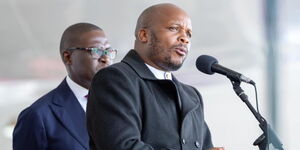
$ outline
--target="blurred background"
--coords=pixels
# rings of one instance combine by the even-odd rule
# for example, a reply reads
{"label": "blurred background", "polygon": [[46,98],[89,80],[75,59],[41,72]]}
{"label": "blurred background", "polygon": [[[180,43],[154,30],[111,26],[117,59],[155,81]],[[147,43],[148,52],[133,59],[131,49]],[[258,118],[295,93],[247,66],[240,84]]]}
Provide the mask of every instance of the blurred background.
{"label": "blurred background", "polygon": [[[91,0],[85,1],[81,0],[0,0],[0,16],[1,20],[0,29],[0,150],[12,150],[12,132],[19,112],[31,104],[37,99],[58,85],[67,74],[59,55],[59,43],[62,33],[69,25],[80,22],[89,22],[97,25],[104,29],[113,47],[119,50],[116,62],[120,61],[129,50],[133,47],[135,26],[138,15],[146,8],[154,4],[168,2],[175,4],[186,10],[192,18],[193,32],[192,46],[189,55],[181,69],[173,74],[185,83],[195,86],[201,93],[204,99],[206,121],[210,127],[215,146],[223,146],[229,150],[248,150],[259,149],[251,144],[262,133],[256,120],[246,106],[235,94],[229,81],[226,77],[217,74],[209,76],[198,71],[195,66],[196,58],[203,54],[211,55],[217,58],[222,65],[242,73],[255,81],[258,89],[259,106],[261,114],[266,118],[278,135],[287,150],[297,149],[300,145],[300,118],[295,114],[300,114],[300,104],[297,100],[300,96],[299,80],[300,72],[300,0],[183,0]],[[255,95],[253,87],[243,83],[242,86],[248,96],[251,103],[255,107]]]}

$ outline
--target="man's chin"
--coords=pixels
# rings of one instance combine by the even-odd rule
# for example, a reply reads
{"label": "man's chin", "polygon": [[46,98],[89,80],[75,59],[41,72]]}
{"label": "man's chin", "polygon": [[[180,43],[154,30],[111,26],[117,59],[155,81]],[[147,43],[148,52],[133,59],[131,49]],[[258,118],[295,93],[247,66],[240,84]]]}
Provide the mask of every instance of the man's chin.
{"label": "man's chin", "polygon": [[170,71],[176,71],[181,68],[181,67],[183,63],[179,62],[175,62],[177,63],[169,63],[166,67],[167,69],[165,70]]}

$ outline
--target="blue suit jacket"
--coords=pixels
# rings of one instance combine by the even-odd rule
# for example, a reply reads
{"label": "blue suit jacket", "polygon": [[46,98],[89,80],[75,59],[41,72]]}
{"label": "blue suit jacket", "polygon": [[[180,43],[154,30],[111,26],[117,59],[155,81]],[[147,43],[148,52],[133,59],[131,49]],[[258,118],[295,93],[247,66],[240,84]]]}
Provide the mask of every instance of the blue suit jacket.
{"label": "blue suit jacket", "polygon": [[84,150],[89,150],[89,139],[86,127],[86,122],[85,115],[84,111],[73,93],[69,87],[65,79],[64,79],[60,85],[56,88],[47,94],[42,97],[27,108],[21,112],[18,118],[16,126],[13,133],[13,149],[16,150]]}

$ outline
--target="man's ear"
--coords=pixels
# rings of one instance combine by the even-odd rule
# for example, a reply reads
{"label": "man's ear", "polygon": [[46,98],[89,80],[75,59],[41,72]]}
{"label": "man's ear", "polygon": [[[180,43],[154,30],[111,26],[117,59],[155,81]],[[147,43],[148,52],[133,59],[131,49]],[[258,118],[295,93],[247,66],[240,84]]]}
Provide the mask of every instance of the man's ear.
{"label": "man's ear", "polygon": [[149,36],[148,31],[147,29],[141,29],[140,31],[139,29],[138,35],[138,39],[143,43],[147,43],[148,41]]}
{"label": "man's ear", "polygon": [[67,50],[65,50],[64,52],[63,50],[62,57],[64,64],[68,65],[72,64],[72,57],[71,56],[72,52]]}

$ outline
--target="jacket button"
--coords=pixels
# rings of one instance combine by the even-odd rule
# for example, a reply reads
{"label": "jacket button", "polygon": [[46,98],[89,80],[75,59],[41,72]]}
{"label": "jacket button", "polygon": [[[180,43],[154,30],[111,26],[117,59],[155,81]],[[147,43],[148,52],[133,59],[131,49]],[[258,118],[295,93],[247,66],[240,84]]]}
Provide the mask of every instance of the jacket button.
{"label": "jacket button", "polygon": [[198,149],[200,147],[200,143],[197,141],[196,140],[195,145]]}
{"label": "jacket button", "polygon": [[183,139],[181,140],[182,144],[185,144],[186,143],[185,139]]}

